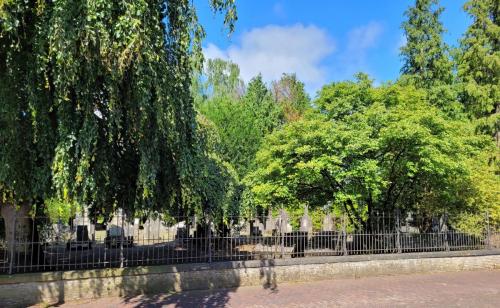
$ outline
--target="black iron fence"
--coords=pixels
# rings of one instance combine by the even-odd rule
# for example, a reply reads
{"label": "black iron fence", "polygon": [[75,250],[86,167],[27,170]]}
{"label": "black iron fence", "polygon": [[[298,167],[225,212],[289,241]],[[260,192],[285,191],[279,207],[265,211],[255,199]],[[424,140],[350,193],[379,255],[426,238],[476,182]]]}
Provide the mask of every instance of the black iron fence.
{"label": "black iron fence", "polygon": [[16,218],[14,222],[6,223],[0,220],[0,274],[6,274],[41,271],[51,271],[168,264],[197,263],[237,260],[257,260],[262,259],[374,254],[492,249],[500,247],[500,228],[490,225],[487,216],[481,226],[474,226],[474,231],[463,231],[449,226],[447,217],[418,217],[409,214],[403,218],[398,215],[372,215],[357,222],[346,216],[336,217],[329,215],[310,218],[307,214],[295,221],[284,212],[276,216],[246,218],[238,217],[227,218],[218,222],[196,217],[177,217],[166,220],[150,219],[144,222],[138,219],[128,219],[119,213],[108,223],[93,223],[83,215],[66,222],[52,220],[48,218]]}

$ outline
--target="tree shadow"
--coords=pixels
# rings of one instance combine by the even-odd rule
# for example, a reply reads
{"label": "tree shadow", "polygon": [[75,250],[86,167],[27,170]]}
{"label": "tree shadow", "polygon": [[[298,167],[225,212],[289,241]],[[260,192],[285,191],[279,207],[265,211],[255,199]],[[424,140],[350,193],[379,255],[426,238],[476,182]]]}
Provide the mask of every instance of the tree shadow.
{"label": "tree shadow", "polygon": [[[259,260],[252,261],[252,271],[247,270],[247,261],[256,258],[251,253],[239,251],[237,256],[244,260],[208,263],[204,255],[199,255],[199,259],[192,259],[202,263],[178,264],[142,267],[127,261],[134,253],[134,249],[149,250],[154,245],[124,249],[125,264],[130,267],[121,269],[115,268],[99,268],[83,270],[85,263],[79,262],[86,258],[88,253],[100,255],[97,251],[105,249],[97,244],[90,249],[80,251],[70,250],[65,250],[63,256],[69,253],[67,271],[63,268],[49,273],[15,274],[27,276],[20,285],[15,283],[2,286],[2,292],[20,292],[27,292],[26,296],[16,303],[7,299],[0,298],[0,306],[12,307],[39,304],[49,307],[57,307],[65,303],[69,299],[88,299],[111,296],[123,298],[123,302],[132,304],[138,307],[152,307],[164,305],[173,305],[177,307],[218,307],[226,305],[231,297],[231,293],[235,292],[242,283],[241,275],[250,275],[260,279],[262,287],[277,293],[277,279],[275,269],[275,261],[262,255]],[[119,266],[115,254],[109,254],[106,265],[112,267]],[[42,265],[41,270],[53,270],[49,265]],[[172,253],[167,249],[162,249],[166,255]],[[182,257],[189,256],[189,251],[182,253]],[[80,263],[84,264],[78,269]],[[110,275],[110,271],[116,272]],[[52,276],[49,280],[46,276]]]}
{"label": "tree shadow", "polygon": [[237,288],[230,289],[206,290],[197,290],[170,294],[166,295],[146,295],[132,298],[128,298],[124,300],[125,303],[134,305],[136,307],[162,307],[166,305],[172,305],[176,307],[223,307],[227,305],[231,297],[230,294],[236,292]]}
{"label": "tree shadow", "polygon": [[[250,275],[258,273],[261,283],[262,288],[267,289],[274,293],[278,292],[277,276],[275,270],[275,261],[271,259],[262,259],[259,263],[259,267],[253,267],[254,273],[249,272],[245,261],[239,262],[230,269],[218,269],[217,266],[213,267],[214,271],[209,274],[204,275],[196,272],[182,272],[182,266],[179,266],[178,271],[175,276],[175,281],[170,281],[166,284],[161,282],[165,277],[156,279],[150,275],[144,285],[142,282],[126,283],[120,287],[128,296],[124,296],[123,303],[131,304],[135,307],[162,307],[166,305],[172,305],[175,307],[223,307],[228,305],[231,298],[231,293],[236,293],[242,282],[241,276],[246,274]],[[165,285],[173,286],[177,289],[166,289]]]}
{"label": "tree shadow", "polygon": [[269,259],[267,260],[261,260],[260,263],[260,269],[259,269],[261,281],[263,280],[263,288],[271,290],[273,292],[277,292],[278,288],[275,269],[274,270],[275,264],[275,263],[274,259]]}
{"label": "tree shadow", "polygon": [[173,305],[176,307],[221,307],[226,305],[230,298],[230,293],[235,292],[241,281],[239,269],[223,269],[212,271],[208,274],[205,269],[211,269],[211,266],[203,265],[207,268],[199,270],[186,270],[183,265],[172,267],[172,271],[168,273],[163,273],[133,276],[128,279],[123,279],[121,284],[119,285],[120,291],[123,295],[123,303],[131,304],[137,307],[160,307],[166,305]]}

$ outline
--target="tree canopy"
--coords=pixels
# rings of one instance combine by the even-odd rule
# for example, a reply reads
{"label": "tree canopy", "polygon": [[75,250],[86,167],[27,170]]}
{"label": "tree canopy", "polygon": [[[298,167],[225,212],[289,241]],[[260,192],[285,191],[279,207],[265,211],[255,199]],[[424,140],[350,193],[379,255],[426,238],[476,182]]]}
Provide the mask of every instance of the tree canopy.
{"label": "tree canopy", "polygon": [[435,85],[452,83],[452,64],[448,55],[448,48],[442,39],[442,35],[444,28],[439,18],[444,8],[438,6],[438,0],[415,0],[415,5],[409,8],[405,13],[407,19],[402,26],[404,30],[406,39],[406,43],[401,49],[401,54],[403,58],[403,66],[401,72],[412,77],[419,86],[429,87]]}
{"label": "tree canopy", "polygon": [[310,99],[308,94],[305,91],[304,83],[297,79],[296,74],[286,74],[284,73],[279,81],[273,81],[271,85],[271,92],[276,103],[280,105],[283,111],[284,120],[288,122],[299,119],[308,108],[310,103]]}
{"label": "tree canopy", "polygon": [[497,133],[500,129],[500,45],[500,6],[498,1],[492,0],[479,1],[477,0],[470,0],[463,6],[472,19],[472,23],[467,30],[460,43],[457,59],[458,75],[463,84],[463,103],[466,109],[472,116],[481,120],[480,126],[482,130],[497,135],[497,142],[500,146],[500,137]]}
{"label": "tree canopy", "polygon": [[[315,211],[331,203],[335,211],[347,213],[353,225],[366,225],[367,214],[374,211],[431,214],[454,213],[455,225],[475,227],[486,209],[500,223],[500,196],[498,189],[500,164],[498,148],[494,146],[492,134],[499,138],[499,3],[493,0],[469,0],[463,8],[471,16],[471,23],[456,49],[451,52],[443,40],[444,27],[439,19],[443,10],[438,0],[418,0],[406,11],[403,26],[407,43],[400,49],[403,63],[399,79],[378,85],[367,74],[357,73],[352,80],[337,81],[324,85],[312,100],[304,85],[295,74],[284,73],[279,80],[269,81],[259,74],[244,82],[237,64],[221,59],[203,59],[201,47],[204,30],[198,20],[194,4],[187,0],[132,1],[76,0],[44,1],[0,0],[0,208],[15,210],[24,215],[34,208],[67,219],[86,206],[92,218],[109,218],[116,209],[124,209],[131,218],[151,214],[211,216],[221,222],[229,216],[280,208],[295,211],[308,205]],[[225,26],[232,32],[236,18],[235,0],[209,0],[214,13],[223,13]]]}
{"label": "tree canopy", "polygon": [[[250,81],[243,96],[236,98],[215,92],[212,97],[199,104],[198,110],[209,120],[214,123],[221,141],[220,146],[220,155],[226,161],[231,163],[237,171],[241,178],[252,168],[255,154],[259,147],[264,136],[269,133],[282,122],[282,112],[280,107],[272,99],[271,94],[262,80],[262,76],[257,76]],[[216,77],[215,80],[220,80],[222,77]]]}
{"label": "tree canopy", "polygon": [[[428,101],[426,91],[407,85],[403,86],[398,84],[373,88],[364,76],[360,76],[358,82],[341,82],[324,87],[317,101],[318,111],[305,119],[291,123],[267,137],[256,158],[257,169],[247,177],[248,185],[252,190],[257,205],[266,208],[300,208],[306,205],[315,208],[324,207],[330,200],[336,208],[348,213],[354,222],[361,224],[365,215],[374,211],[392,212],[396,209],[424,213],[461,212],[470,210],[480,204],[470,202],[471,198],[478,198],[481,193],[475,191],[476,184],[488,178],[494,179],[493,173],[480,180],[476,178],[475,166],[480,165],[486,168],[487,164],[479,155],[485,151],[492,151],[490,137],[483,135],[476,135],[473,126],[465,120],[452,119]],[[498,196],[482,204],[483,208],[499,202]]]}
{"label": "tree canopy", "polygon": [[[10,1],[3,1],[0,10],[0,122],[2,126],[0,133],[0,187],[3,203],[16,204],[53,196],[69,202],[75,200],[90,207],[94,215],[107,214],[119,207],[131,212],[136,211],[184,210],[182,191],[195,171],[190,164],[196,154],[196,125],[192,99],[189,91],[193,64],[200,60],[203,29],[198,22],[195,8],[190,1],[182,0],[146,1]],[[234,0],[214,0],[209,2],[214,10],[225,14],[225,23],[232,30],[236,16]]]}

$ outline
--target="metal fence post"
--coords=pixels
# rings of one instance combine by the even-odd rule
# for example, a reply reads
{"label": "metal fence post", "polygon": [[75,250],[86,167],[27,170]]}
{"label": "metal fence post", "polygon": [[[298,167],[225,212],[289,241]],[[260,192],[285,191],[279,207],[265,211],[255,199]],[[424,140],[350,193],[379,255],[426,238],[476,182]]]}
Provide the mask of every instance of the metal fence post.
{"label": "metal fence post", "polygon": [[444,229],[444,240],[445,250],[447,251],[451,250],[450,249],[448,238],[448,228],[447,224],[448,216],[446,212],[443,216],[443,224],[442,228]]}
{"label": "metal fence post", "polygon": [[123,210],[122,208],[120,212],[121,220],[121,230],[120,251],[120,268],[123,268],[124,266],[124,257],[123,244],[125,236],[124,235],[125,231],[123,227],[124,225],[124,221]]}
{"label": "metal fence post", "polygon": [[211,220],[209,217],[208,222],[208,262],[211,263],[212,263],[212,239],[211,224]]}
{"label": "metal fence post", "polygon": [[344,213],[342,221],[342,245],[343,255],[348,255],[347,246],[347,240],[346,223],[346,214]]}
{"label": "metal fence post", "polygon": [[12,232],[12,236],[13,242],[11,243],[9,243],[10,249],[9,275],[12,275],[13,273],[15,262],[14,257],[15,259],[16,240],[16,227],[17,219],[16,215],[14,215],[13,228]]}
{"label": "metal fence post", "polygon": [[284,258],[285,250],[284,248],[285,244],[285,233],[284,231],[286,227],[286,216],[283,208],[282,207],[280,214],[280,240],[281,240],[280,244],[280,248],[281,258]]}
{"label": "metal fence post", "polygon": [[487,230],[487,249],[491,249],[492,248],[491,241],[491,233],[489,217],[489,211],[486,211]]}
{"label": "metal fence post", "polygon": [[402,251],[401,243],[400,228],[400,209],[396,210],[396,241],[397,253],[401,253]]}

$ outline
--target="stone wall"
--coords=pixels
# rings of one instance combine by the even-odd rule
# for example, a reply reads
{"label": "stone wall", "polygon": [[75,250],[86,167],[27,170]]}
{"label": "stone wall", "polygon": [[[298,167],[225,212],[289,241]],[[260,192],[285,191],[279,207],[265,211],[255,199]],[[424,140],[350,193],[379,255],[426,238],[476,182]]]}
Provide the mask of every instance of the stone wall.
{"label": "stone wall", "polygon": [[11,276],[0,276],[0,305],[5,307],[30,305],[42,302],[52,304],[73,300],[112,296],[127,297],[145,293],[162,293],[204,289],[236,288],[240,286],[261,285],[265,288],[274,288],[280,283],[291,282],[364,277],[375,276],[486,269],[500,269],[500,250],[489,251],[449,252],[391,255],[354,256],[336,257],[317,257],[293,259],[230,262],[224,262],[209,264],[188,264],[173,266],[154,266],[118,269],[109,269],[23,274],[18,274]]}

